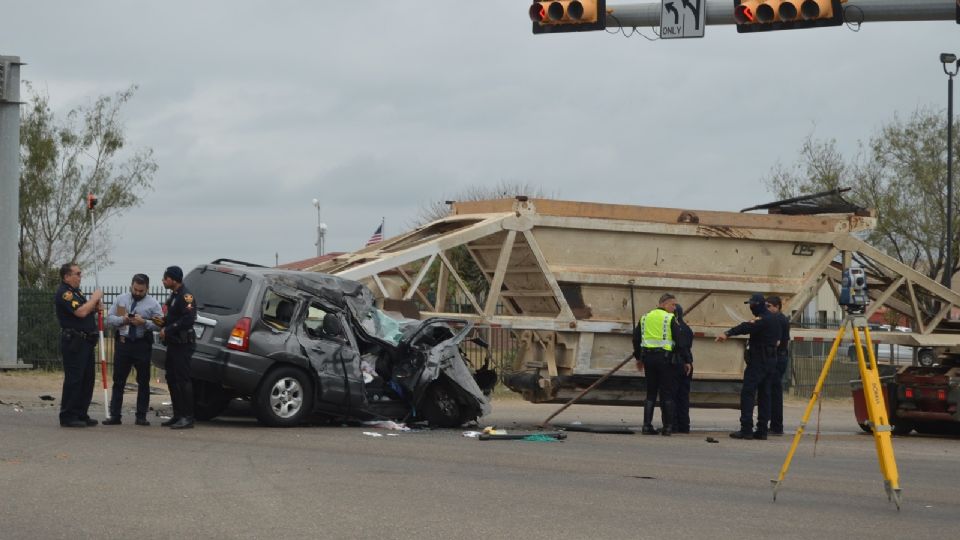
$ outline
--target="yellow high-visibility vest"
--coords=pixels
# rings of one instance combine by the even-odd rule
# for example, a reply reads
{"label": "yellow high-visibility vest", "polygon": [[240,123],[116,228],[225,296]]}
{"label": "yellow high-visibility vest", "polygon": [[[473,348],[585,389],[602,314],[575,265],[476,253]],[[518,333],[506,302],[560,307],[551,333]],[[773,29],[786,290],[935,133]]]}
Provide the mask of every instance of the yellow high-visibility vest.
{"label": "yellow high-visibility vest", "polygon": [[673,350],[675,343],[673,338],[671,325],[674,315],[659,307],[652,310],[643,316],[640,321],[642,341],[642,347],[650,349],[655,348],[660,348],[669,351]]}

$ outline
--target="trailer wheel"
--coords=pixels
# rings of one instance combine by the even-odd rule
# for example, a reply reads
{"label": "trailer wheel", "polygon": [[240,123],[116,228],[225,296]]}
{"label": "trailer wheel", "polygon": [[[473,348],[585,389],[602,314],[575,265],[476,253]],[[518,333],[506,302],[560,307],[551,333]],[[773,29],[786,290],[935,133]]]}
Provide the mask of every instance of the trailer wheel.
{"label": "trailer wheel", "polygon": [[899,420],[894,423],[892,427],[892,433],[897,436],[904,436],[909,435],[911,431],[913,431],[914,427],[913,423],[908,421]]}

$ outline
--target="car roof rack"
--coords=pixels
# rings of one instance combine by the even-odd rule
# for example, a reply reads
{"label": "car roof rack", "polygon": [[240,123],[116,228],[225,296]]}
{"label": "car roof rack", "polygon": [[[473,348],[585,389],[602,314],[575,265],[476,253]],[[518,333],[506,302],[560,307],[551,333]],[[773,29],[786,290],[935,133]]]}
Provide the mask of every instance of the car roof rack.
{"label": "car roof rack", "polygon": [[213,261],[208,264],[222,264],[226,263],[231,264],[243,266],[261,268],[267,268],[266,266],[248,262],[231,259],[224,258],[220,258]]}

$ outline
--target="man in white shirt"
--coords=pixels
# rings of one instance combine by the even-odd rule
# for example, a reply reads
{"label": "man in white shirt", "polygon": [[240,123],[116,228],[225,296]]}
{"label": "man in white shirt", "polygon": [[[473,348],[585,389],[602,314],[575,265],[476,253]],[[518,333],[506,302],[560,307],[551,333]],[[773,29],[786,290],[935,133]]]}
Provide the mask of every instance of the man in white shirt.
{"label": "man in white shirt", "polygon": [[130,291],[119,296],[113,303],[106,318],[107,325],[115,329],[115,348],[113,372],[113,386],[109,409],[110,417],[103,421],[104,425],[121,425],[121,411],[125,384],[132,368],[136,369],[137,390],[136,425],[148,426],[149,422],[146,418],[149,407],[149,389],[151,346],[153,342],[153,332],[159,329],[151,320],[164,314],[158,301],[147,293],[149,286],[149,278],[144,274],[135,274],[132,280]]}

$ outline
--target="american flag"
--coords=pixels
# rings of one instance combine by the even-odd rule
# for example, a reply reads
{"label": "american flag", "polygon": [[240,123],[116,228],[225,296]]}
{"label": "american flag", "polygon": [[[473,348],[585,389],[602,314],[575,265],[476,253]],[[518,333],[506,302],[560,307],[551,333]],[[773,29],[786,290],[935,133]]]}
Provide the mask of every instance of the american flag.
{"label": "american flag", "polygon": [[369,246],[383,241],[383,222],[382,222],[366,243],[365,246]]}

